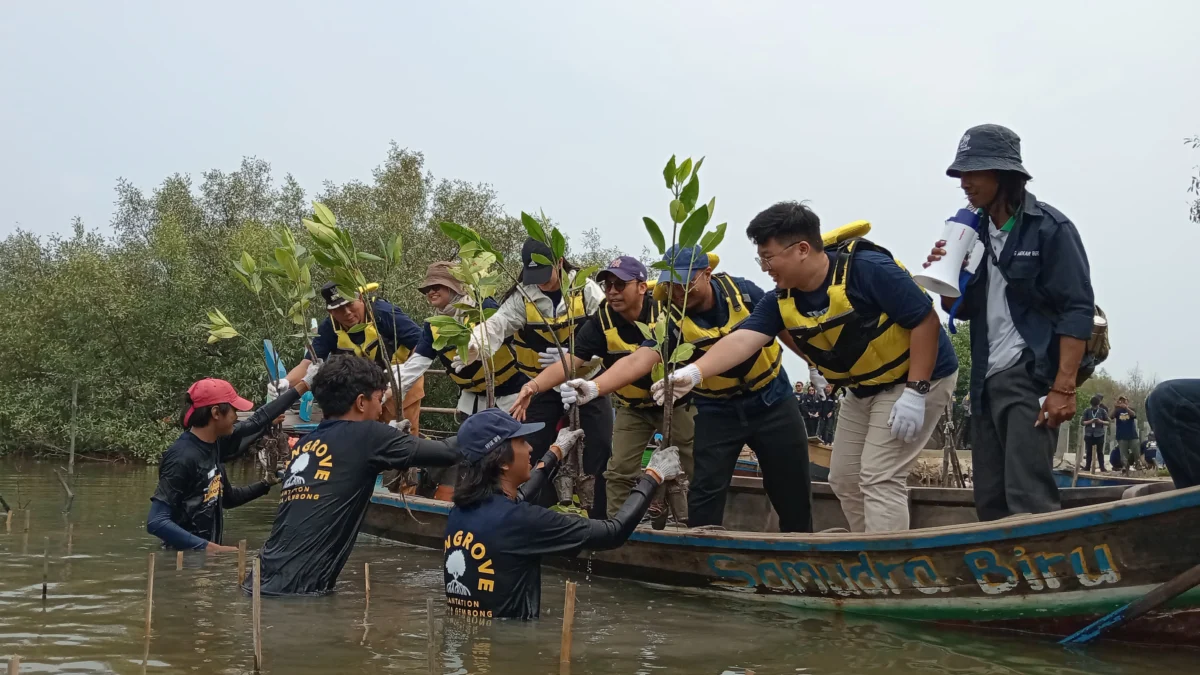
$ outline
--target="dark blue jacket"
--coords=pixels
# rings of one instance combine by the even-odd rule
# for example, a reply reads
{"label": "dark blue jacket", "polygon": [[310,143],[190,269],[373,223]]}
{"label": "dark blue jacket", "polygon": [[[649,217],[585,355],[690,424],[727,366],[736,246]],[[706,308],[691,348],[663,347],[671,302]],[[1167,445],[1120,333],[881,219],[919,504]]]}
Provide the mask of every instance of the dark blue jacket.
{"label": "dark blue jacket", "polygon": [[[1092,335],[1094,316],[1094,299],[1088,260],[1076,227],[1064,214],[1027,192],[1020,222],[1015,225],[998,257],[998,264],[1008,281],[1006,293],[1015,328],[1034,355],[1034,379],[1048,388],[1053,384],[1059,364],[1059,336],[1064,335],[1087,341]],[[967,287],[958,317],[971,322],[971,400],[974,413],[981,412],[982,390],[987,371],[988,353],[988,336],[986,316],[988,264],[982,259]],[[980,237],[987,243],[988,232],[981,230]]]}

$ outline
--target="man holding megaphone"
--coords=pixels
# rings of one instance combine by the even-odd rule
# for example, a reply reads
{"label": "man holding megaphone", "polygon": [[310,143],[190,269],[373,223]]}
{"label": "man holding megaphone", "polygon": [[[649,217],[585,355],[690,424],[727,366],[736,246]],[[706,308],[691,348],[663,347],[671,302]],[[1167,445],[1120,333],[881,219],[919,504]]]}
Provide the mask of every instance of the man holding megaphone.
{"label": "man holding megaphone", "polygon": [[[986,253],[958,298],[957,288],[943,292],[942,306],[955,317],[971,322],[971,398],[973,421],[972,465],[976,508],[980,520],[993,520],[1019,513],[1043,513],[1061,508],[1052,470],[1059,425],[1072,419],[1076,410],[1076,384],[1086,344],[1093,334],[1095,308],[1088,261],[1077,229],[1064,214],[1036,198],[1024,188],[1031,176],[1021,164],[1020,139],[1012,130],[990,123],[969,129],[960,140],[956,157],[946,174],[957,179],[978,219],[978,236]],[[938,241],[925,264],[926,269],[947,255],[947,241]]]}

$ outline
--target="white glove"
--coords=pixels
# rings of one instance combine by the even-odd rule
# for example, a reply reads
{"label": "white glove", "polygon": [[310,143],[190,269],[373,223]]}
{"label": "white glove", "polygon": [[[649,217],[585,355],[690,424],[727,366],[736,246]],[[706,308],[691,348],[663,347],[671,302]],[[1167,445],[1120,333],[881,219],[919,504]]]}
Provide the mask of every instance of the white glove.
{"label": "white glove", "polygon": [[460,360],[465,364],[469,364],[479,359],[485,343],[486,322],[476,325],[472,330],[471,336],[468,345],[467,352]]}
{"label": "white glove", "polygon": [[564,408],[569,409],[571,405],[583,405],[597,398],[599,394],[597,385],[592,381],[584,379],[574,379],[566,382],[558,387]]}
{"label": "white glove", "polygon": [[569,354],[568,350],[555,347],[551,347],[544,351],[538,353],[538,358],[539,364],[543,369],[558,363],[562,363],[562,355],[567,355],[569,359]]}
{"label": "white glove", "polygon": [[809,383],[815,386],[817,392],[821,399],[825,399],[825,388],[829,384],[825,377],[820,373],[818,369],[814,367],[809,367]]}
{"label": "white glove", "polygon": [[451,366],[456,373],[460,373],[467,365],[457,353],[451,361]]}
{"label": "white glove", "polygon": [[302,379],[310,389],[312,387],[313,381],[320,369],[321,365],[319,362],[313,361],[308,367]]}
{"label": "white glove", "polygon": [[892,408],[888,422],[891,428],[892,436],[905,443],[909,443],[916,439],[925,422],[925,396],[910,388],[906,388]]}
{"label": "white glove", "polygon": [[560,430],[556,439],[553,445],[559,447],[565,457],[570,451],[584,436],[584,431],[580,429],[573,430],[568,427]]}
{"label": "white glove", "polygon": [[675,446],[667,446],[669,447],[659,449],[654,452],[647,466],[647,471],[652,470],[662,478],[663,482],[674,479],[683,473],[678,448]]}
{"label": "white glove", "polygon": [[270,401],[276,398],[290,387],[289,381],[285,378],[282,378],[276,381],[268,383],[267,388],[267,397]]}
{"label": "white glove", "polygon": [[665,397],[665,382],[670,378],[673,389],[673,398],[677,399],[685,395],[701,382],[702,374],[696,366],[692,364],[678,369],[669,377],[654,383],[651,389],[655,402],[659,405],[664,405]]}
{"label": "white glove", "polygon": [[411,421],[407,419],[402,419],[400,420],[394,420],[388,423],[390,427],[395,429],[404,434],[411,434]]}

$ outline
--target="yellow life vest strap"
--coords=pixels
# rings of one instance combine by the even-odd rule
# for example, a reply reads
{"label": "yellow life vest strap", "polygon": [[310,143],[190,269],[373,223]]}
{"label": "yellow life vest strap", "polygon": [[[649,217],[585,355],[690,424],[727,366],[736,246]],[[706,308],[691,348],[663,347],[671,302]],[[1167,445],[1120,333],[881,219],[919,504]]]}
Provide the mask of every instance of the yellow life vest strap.
{"label": "yellow life vest strap", "polygon": [[[606,300],[601,302],[597,314],[606,339],[608,350],[603,359],[606,366],[610,366],[621,358],[637,350],[642,343],[632,344],[624,341],[620,334],[612,311]],[[619,405],[635,408],[649,408],[658,407],[654,401],[650,391],[653,381],[650,376],[646,375],[612,392]],[[659,306],[653,303],[650,308],[650,323],[654,324],[659,313]],[[642,302],[655,302],[648,292]]]}

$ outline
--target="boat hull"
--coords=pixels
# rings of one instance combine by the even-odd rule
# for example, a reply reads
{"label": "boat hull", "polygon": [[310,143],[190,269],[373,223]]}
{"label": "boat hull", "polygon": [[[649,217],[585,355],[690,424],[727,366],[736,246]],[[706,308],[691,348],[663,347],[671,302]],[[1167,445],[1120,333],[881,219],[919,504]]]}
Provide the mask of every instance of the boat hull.
{"label": "boat hull", "polygon": [[[635,580],[680,591],[768,600],[811,609],[1066,635],[1187,569],[1200,558],[1200,529],[1193,526],[1200,514],[1200,489],[1196,488],[996,522],[954,525],[887,534],[780,534],[730,531],[652,530],[639,528],[623,547],[573,558],[547,558],[545,563],[570,569],[590,568],[594,574]],[[363,526],[366,533],[423,547],[442,549],[450,504],[409,496],[410,516],[400,497],[377,489]],[[1114,638],[1138,642],[1200,644],[1200,592],[1193,591],[1180,597],[1170,609],[1155,613],[1119,630]]]}
{"label": "boat hull", "polygon": [[[1171,478],[1141,478],[1116,475],[1097,474],[1081,471],[1075,483],[1075,487],[1130,486],[1170,482]],[[1055,482],[1060,488],[1072,487],[1073,475],[1070,470],[1056,470],[1054,474]]]}

